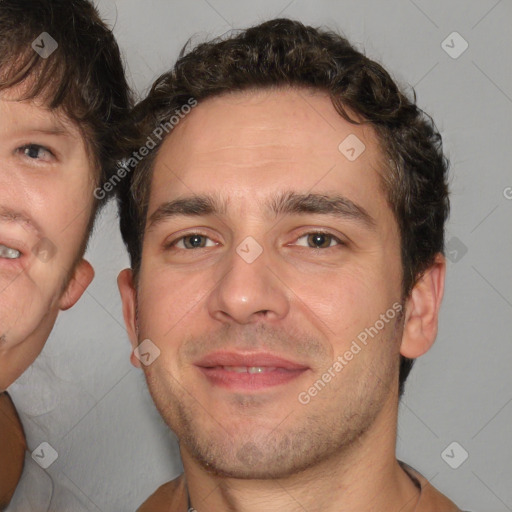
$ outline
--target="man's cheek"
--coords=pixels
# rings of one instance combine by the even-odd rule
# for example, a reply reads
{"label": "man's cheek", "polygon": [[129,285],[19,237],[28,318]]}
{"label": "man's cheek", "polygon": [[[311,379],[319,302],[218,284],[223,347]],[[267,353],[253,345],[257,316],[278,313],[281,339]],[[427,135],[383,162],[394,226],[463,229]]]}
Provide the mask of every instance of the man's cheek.
{"label": "man's cheek", "polygon": [[369,300],[373,294],[368,293],[367,285],[363,282],[361,274],[346,269],[311,280],[298,280],[290,285],[294,293],[302,303],[307,305],[309,311],[327,327],[330,333],[342,336],[357,328],[357,326],[366,322],[366,314],[370,309]]}
{"label": "man's cheek", "polygon": [[[49,237],[45,236],[38,240],[36,244],[31,248],[31,252],[33,256],[33,260],[34,264],[42,263],[46,265],[47,264],[55,261],[56,257],[62,257],[63,252],[62,247],[63,241],[56,241],[55,237]],[[61,250],[59,252],[58,246],[61,246]]]}
{"label": "man's cheek", "polygon": [[143,365],[146,378],[151,388],[161,396],[166,394],[171,389],[178,393],[183,390],[185,384],[179,368],[177,355],[174,349],[167,344],[159,345],[160,353],[158,357],[148,365]]}
{"label": "man's cheek", "polygon": [[193,282],[186,281],[182,282],[178,279],[167,278],[163,278],[146,281],[142,287],[142,292],[139,296],[139,309],[147,313],[146,317],[152,319],[151,322],[159,326],[159,330],[167,329],[168,330],[182,322],[187,320],[188,316],[197,312],[197,308],[203,304],[205,299],[205,291],[196,289]]}

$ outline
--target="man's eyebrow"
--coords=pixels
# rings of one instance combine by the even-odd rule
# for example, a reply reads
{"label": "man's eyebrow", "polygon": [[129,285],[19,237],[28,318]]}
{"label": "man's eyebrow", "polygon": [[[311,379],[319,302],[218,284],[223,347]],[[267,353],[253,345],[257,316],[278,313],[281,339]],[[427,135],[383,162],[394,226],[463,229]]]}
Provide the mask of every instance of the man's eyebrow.
{"label": "man's eyebrow", "polygon": [[[376,224],[375,219],[361,206],[341,195],[333,195],[313,193],[303,194],[292,192],[282,192],[275,195],[265,202],[265,206],[268,213],[275,216],[286,214],[320,214],[333,216],[360,222],[368,228],[373,230]],[[148,229],[154,228],[157,224],[177,216],[190,216],[225,215],[227,210],[227,200],[215,195],[191,195],[161,204],[151,215],[148,220]]]}
{"label": "man's eyebrow", "polygon": [[376,224],[375,219],[361,206],[349,199],[339,194],[332,195],[328,194],[311,193],[307,194],[299,194],[292,192],[285,192],[277,195],[268,203],[268,207],[271,212],[276,215],[289,214],[315,214],[330,215],[341,218],[355,220],[363,224],[370,229],[374,229]]}
{"label": "man's eyebrow", "polygon": [[181,198],[161,204],[151,215],[148,220],[148,229],[154,228],[159,223],[177,216],[195,216],[218,215],[225,214],[227,209],[226,205],[226,201],[222,201],[219,197],[208,195],[195,195]]}

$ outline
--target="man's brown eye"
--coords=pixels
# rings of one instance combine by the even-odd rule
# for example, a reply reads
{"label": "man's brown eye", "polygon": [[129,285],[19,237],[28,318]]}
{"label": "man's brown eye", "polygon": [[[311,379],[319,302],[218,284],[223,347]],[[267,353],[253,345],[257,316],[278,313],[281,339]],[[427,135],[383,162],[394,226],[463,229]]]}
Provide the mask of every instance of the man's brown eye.
{"label": "man's brown eye", "polygon": [[184,246],[187,248],[201,248],[206,246],[206,239],[203,235],[195,234],[191,235],[184,237],[183,236]]}
{"label": "man's brown eye", "polygon": [[[333,235],[329,233],[317,232],[313,232],[311,233],[307,233],[298,238],[297,245],[318,249],[324,249],[336,246],[337,245],[344,245],[338,238]],[[333,244],[332,242],[336,242]]]}
{"label": "man's brown eye", "polygon": [[325,233],[316,233],[308,235],[308,241],[313,247],[318,248],[325,248],[330,246],[333,236]]}

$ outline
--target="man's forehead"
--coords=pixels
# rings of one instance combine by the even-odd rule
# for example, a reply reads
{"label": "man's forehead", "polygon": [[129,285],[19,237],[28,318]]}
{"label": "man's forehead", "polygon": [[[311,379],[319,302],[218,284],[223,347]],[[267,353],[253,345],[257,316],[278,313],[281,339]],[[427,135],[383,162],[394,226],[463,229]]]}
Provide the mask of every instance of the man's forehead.
{"label": "man's forehead", "polygon": [[[292,189],[299,193],[315,190],[329,190],[361,202],[360,189],[380,194],[381,154],[375,131],[368,125],[355,125],[345,120],[334,108],[327,93],[287,88],[276,90],[260,90],[226,94],[208,99],[201,103],[176,126],[160,148],[155,161],[152,180],[149,215],[161,203],[189,194],[208,194],[223,190],[229,196],[244,200],[244,191],[251,190],[251,204],[257,193],[262,192],[268,198],[269,192]],[[353,154],[342,152],[353,147]]]}
{"label": "man's forehead", "polygon": [[[209,98],[202,102],[178,124],[164,141],[155,160],[155,174],[184,172],[197,174],[214,167],[241,169],[249,167],[262,172],[271,168],[277,173],[286,171],[289,166],[308,168],[322,172],[339,163],[345,164],[348,157],[361,156],[360,162],[354,162],[357,158],[351,158],[354,166],[376,167],[382,156],[375,132],[371,125],[356,125],[344,119],[335,109],[327,92],[286,88],[275,90],[255,90],[226,94]],[[352,141],[358,145],[354,148],[348,147]]]}
{"label": "man's forehead", "polygon": [[346,121],[336,112],[328,94],[319,90],[301,89],[288,87],[276,89],[254,89],[238,92],[232,92],[208,98],[199,102],[195,109],[181,121],[164,143],[170,143],[174,140],[193,140],[194,146],[188,149],[215,147],[224,144],[249,144],[257,137],[263,141],[274,142],[277,137],[290,143],[302,133],[307,134],[314,139],[318,138],[319,132],[330,135],[335,139],[336,133],[350,130],[354,126]]}

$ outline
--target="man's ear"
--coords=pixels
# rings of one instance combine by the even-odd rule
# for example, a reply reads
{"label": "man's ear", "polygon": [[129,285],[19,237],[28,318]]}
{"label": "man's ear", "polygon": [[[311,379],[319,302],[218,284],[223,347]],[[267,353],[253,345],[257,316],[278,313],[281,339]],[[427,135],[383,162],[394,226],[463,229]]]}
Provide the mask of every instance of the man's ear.
{"label": "man's ear", "polygon": [[437,335],[439,311],[443,296],[446,270],[446,260],[442,254],[438,254],[434,262],[424,273],[414,286],[406,302],[405,321],[400,353],[404,357],[414,359],[426,353],[432,346]]}
{"label": "man's ear", "polygon": [[[133,281],[133,274],[132,270],[127,268],[121,271],[117,279],[118,286],[122,300],[124,321],[133,350],[138,346],[138,337],[136,321],[136,292]],[[135,356],[132,349],[132,353],[130,359],[133,366],[140,368],[141,366],[140,360]]]}
{"label": "man's ear", "polygon": [[73,275],[59,301],[59,309],[64,311],[75,305],[94,278],[94,270],[90,263],[84,259],[82,259],[76,266]]}

